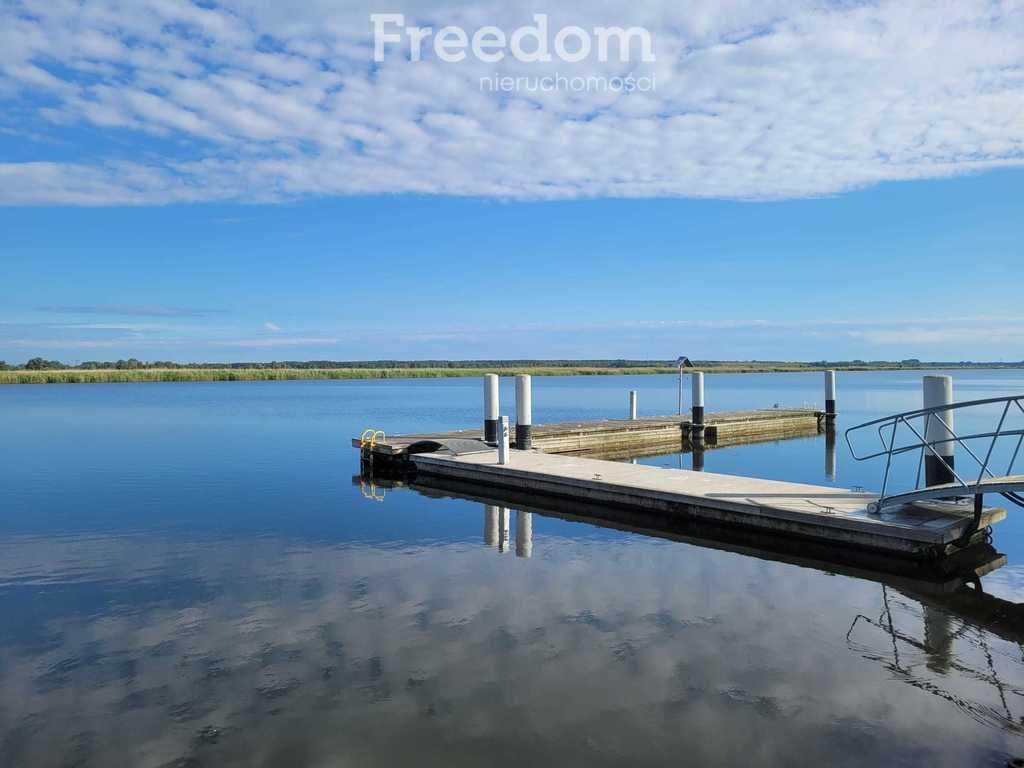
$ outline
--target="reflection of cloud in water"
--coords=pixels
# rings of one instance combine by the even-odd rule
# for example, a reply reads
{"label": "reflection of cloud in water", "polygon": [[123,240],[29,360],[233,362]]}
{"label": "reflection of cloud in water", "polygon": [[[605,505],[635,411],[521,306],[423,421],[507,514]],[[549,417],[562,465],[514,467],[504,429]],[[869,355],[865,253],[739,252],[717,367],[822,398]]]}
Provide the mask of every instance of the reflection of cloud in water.
{"label": "reflection of cloud in water", "polygon": [[[203,765],[544,764],[853,765],[911,760],[952,767],[1019,750],[1019,739],[966,714],[957,704],[903,680],[886,662],[890,639],[871,625],[850,644],[845,636],[856,613],[877,617],[882,607],[879,585],[715,551],[630,536],[610,541],[545,537],[537,530],[532,560],[498,556],[494,548],[463,543],[426,548],[314,544],[264,538],[199,541],[150,536],[7,540],[0,548],[0,609],[15,620],[0,636],[0,761],[6,766],[80,764],[158,766],[184,757]],[[933,669],[927,652],[907,646],[899,663],[929,685],[1000,706],[991,687],[952,666]],[[1019,648],[990,636],[986,639],[1015,708],[1024,679]],[[922,637],[924,613],[919,603],[898,595],[900,631]],[[979,666],[980,647],[967,631],[952,639],[952,654],[961,666]]]}

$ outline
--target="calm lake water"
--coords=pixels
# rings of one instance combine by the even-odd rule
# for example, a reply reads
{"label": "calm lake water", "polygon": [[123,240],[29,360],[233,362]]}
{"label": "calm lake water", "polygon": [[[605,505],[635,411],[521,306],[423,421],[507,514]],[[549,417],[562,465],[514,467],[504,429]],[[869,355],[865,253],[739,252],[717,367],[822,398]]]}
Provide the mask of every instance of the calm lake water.
{"label": "calm lake water", "polygon": [[[353,480],[359,461],[348,440],[370,426],[400,432],[478,425],[482,405],[479,380],[34,386],[0,389],[0,766],[687,765],[1001,765],[1024,752],[1024,641],[997,619],[1024,601],[1024,511],[1011,507],[992,542],[1009,562],[981,580],[985,595],[954,589],[956,599],[937,598],[891,580],[855,576],[512,509],[507,530],[482,503],[376,488],[377,502]],[[705,470],[878,489],[881,467],[853,462],[840,436],[833,478],[828,476],[824,436],[706,452]],[[669,377],[535,378],[534,423],[625,415],[629,389],[639,389],[641,415],[675,411],[676,379]],[[708,376],[708,410],[822,403],[821,374]],[[921,373],[839,375],[840,427],[920,405]],[[955,371],[957,400],[1024,393],[1022,372]],[[690,468],[690,455],[643,458],[644,463]],[[512,413],[512,382],[503,383],[503,412]]]}

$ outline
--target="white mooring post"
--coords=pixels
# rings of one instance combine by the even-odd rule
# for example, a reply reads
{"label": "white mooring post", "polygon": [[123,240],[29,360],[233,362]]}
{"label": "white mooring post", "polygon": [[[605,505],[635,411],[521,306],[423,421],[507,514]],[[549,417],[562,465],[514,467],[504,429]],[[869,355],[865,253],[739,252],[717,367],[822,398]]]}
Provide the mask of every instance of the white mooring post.
{"label": "white mooring post", "polygon": [[509,420],[507,416],[500,416],[497,422],[497,431],[498,463],[501,465],[508,465],[510,456],[510,433]]}
{"label": "white mooring post", "polygon": [[495,445],[497,441],[497,424],[499,409],[499,377],[494,374],[485,374],[484,379],[484,441],[491,445]]}
{"label": "white mooring post", "polygon": [[836,372],[833,370],[827,370],[824,375],[825,381],[825,413],[826,423],[834,422],[836,417]]}
{"label": "white mooring post", "polygon": [[[953,473],[955,448],[954,435],[950,430],[954,429],[953,410],[940,410],[926,417],[925,440],[933,450],[925,448],[925,471],[926,485],[930,487],[955,482]],[[953,380],[951,376],[937,376],[932,375],[923,377],[923,407],[927,409],[953,404]]]}
{"label": "white mooring post", "polygon": [[637,413],[638,395],[637,391],[629,391],[629,420],[637,420]]}
{"label": "white mooring post", "polygon": [[704,417],[705,413],[704,404],[704,376],[703,372],[694,372],[692,375],[692,408],[691,431],[694,437],[702,440],[704,431]]}
{"label": "white mooring post", "polygon": [[516,447],[520,450],[529,450],[532,446],[532,379],[530,375],[516,375]]}

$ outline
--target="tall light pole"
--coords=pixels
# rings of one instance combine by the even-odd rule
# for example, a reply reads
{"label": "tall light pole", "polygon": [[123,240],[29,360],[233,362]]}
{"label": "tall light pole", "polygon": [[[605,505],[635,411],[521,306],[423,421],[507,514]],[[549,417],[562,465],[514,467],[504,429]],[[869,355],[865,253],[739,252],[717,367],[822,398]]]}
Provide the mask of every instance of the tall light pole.
{"label": "tall light pole", "polygon": [[685,357],[682,356],[677,359],[678,375],[678,413],[681,417],[683,413],[683,368],[686,361]]}

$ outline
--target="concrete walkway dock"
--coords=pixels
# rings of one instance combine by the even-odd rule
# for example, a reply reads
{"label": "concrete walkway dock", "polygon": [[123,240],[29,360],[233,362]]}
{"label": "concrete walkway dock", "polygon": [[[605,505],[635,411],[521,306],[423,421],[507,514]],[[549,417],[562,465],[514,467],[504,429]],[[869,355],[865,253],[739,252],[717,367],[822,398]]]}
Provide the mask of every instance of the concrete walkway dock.
{"label": "concrete walkway dock", "polygon": [[[537,425],[532,428],[532,447],[546,453],[582,453],[605,456],[643,453],[676,452],[686,448],[693,425],[690,420],[682,416],[662,416],[636,419],[610,419]],[[708,448],[770,440],[816,435],[823,429],[824,412],[812,409],[766,409],[746,411],[732,411],[708,414],[705,421],[704,443]],[[374,444],[373,453],[387,457],[405,456],[410,446],[425,441],[443,441],[459,439],[481,439],[484,433],[479,428],[427,434],[387,435]],[[360,439],[353,439],[353,447],[361,447]]]}
{"label": "concrete walkway dock", "polygon": [[[509,464],[498,464],[496,450],[460,454],[440,453],[419,454],[408,457],[417,473],[452,479],[486,488],[501,488],[652,511],[782,534],[862,547],[914,557],[937,557],[955,550],[955,545],[969,532],[973,519],[971,507],[949,502],[926,502],[887,509],[878,514],[868,513],[868,505],[877,499],[877,495],[837,488],[612,462],[584,457],[546,454],[534,451],[515,452]],[[977,538],[983,538],[988,527],[1006,517],[1005,509],[985,508]]]}
{"label": "concrete walkway dock", "polygon": [[[992,525],[1006,517],[1005,509],[983,507],[985,492],[1004,492],[1012,501],[1021,478],[1007,477],[1010,486],[976,484],[971,491],[929,480],[925,490],[884,496],[839,488],[701,472],[705,448],[825,433],[826,475],[834,474],[836,407],[835,373],[825,372],[825,410],[772,408],[762,410],[705,414],[703,372],[694,371],[692,378],[691,416],[637,418],[638,391],[629,392],[629,419],[533,426],[531,380],[529,375],[516,376],[515,443],[507,416],[499,416],[499,378],[493,374],[484,375],[483,429],[424,435],[388,436],[370,429],[352,444],[361,450],[362,472],[433,478],[477,489],[482,493],[530,493],[556,499],[611,506],[661,516],[667,521],[687,520],[791,537],[796,540],[922,559],[945,557],[987,540]],[[614,457],[648,455],[693,448],[694,471],[668,469],[609,461]],[[951,472],[953,441],[943,434],[927,444],[914,445],[927,469],[931,465],[925,449],[944,452],[943,466]],[[940,405],[891,417],[898,420],[990,401],[952,405],[952,386],[946,379]],[[682,412],[682,371],[680,367],[679,408]],[[925,377],[925,402],[931,385]],[[889,482],[887,468],[882,493]]]}

